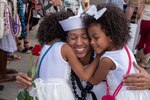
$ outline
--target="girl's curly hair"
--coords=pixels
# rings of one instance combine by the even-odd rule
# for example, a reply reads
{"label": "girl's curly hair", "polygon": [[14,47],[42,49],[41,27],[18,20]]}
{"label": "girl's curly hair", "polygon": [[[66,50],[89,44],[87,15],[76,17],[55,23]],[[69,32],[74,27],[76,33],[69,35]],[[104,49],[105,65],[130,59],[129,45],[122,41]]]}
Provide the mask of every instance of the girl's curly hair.
{"label": "girl's curly hair", "polygon": [[44,19],[40,24],[37,35],[38,40],[41,45],[51,42],[53,39],[58,38],[62,40],[62,41],[66,41],[66,35],[67,35],[65,31],[64,33],[64,31],[59,23],[59,21],[69,18],[72,14],[68,12],[63,11],[59,11],[61,12],[52,13],[44,18]]}
{"label": "girl's curly hair", "polygon": [[107,4],[97,5],[97,9],[98,11],[103,8],[107,8],[106,12],[98,19],[97,20],[92,16],[86,15],[84,18],[85,25],[88,29],[91,25],[95,24],[99,24],[103,31],[106,35],[111,37],[113,41],[115,47],[120,47],[125,45],[131,37],[130,34],[130,29],[129,24],[127,20],[126,16],[122,9],[121,9],[115,5],[110,3]]}

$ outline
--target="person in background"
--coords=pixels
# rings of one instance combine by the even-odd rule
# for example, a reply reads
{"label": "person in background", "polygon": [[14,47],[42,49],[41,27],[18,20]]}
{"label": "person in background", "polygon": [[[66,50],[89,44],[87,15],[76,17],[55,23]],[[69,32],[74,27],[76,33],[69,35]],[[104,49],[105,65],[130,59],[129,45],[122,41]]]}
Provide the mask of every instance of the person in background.
{"label": "person in background", "polygon": [[[12,81],[15,81],[15,75],[9,75],[7,74],[12,74],[14,70],[16,73],[16,70],[12,69],[7,69],[7,53],[9,52],[13,52],[17,50],[16,45],[15,39],[14,38],[12,34],[11,25],[11,18],[9,6],[9,1],[7,0],[1,0],[0,3],[0,9],[1,7],[0,14],[0,20],[1,18],[0,24],[2,28],[1,30],[0,28],[0,35],[1,33],[3,37],[1,38],[0,39],[0,83]],[[5,20],[4,18],[5,16]]]}
{"label": "person in background", "polygon": [[137,14],[137,19],[139,20],[141,18],[140,33],[141,37],[140,35],[140,38],[139,42],[136,47],[137,49],[137,59],[141,66],[142,67],[146,68],[150,68],[150,0],[143,0],[142,3],[139,8]]}
{"label": "person in background", "polygon": [[52,2],[55,6],[60,7],[58,6],[63,7],[66,9],[64,10],[68,10],[72,12],[76,15],[80,7],[80,3],[84,8],[86,11],[90,6],[90,0],[63,0],[65,1],[61,0],[52,0]]}
{"label": "person in background", "polygon": [[42,9],[42,5],[39,0],[32,0],[32,8],[29,15],[29,16],[33,17],[31,19],[31,25],[32,27],[31,28],[36,25],[37,25],[40,19],[44,16],[43,13]]}
{"label": "person in background", "polygon": [[116,4],[119,8],[123,9],[124,1],[122,0],[105,0],[105,3],[111,3]]}
{"label": "person in background", "polygon": [[136,8],[137,8],[140,1],[141,0],[124,0],[125,3],[127,3],[127,7],[126,10],[125,10],[128,21],[130,21]]}
{"label": "person in background", "polygon": [[[30,47],[29,38],[29,32],[32,28],[31,22],[32,18],[31,10],[32,8],[32,2],[28,0],[22,0],[23,4],[23,13],[25,17],[24,16],[25,19],[24,20],[26,27],[27,32],[27,36],[24,38],[23,39],[19,37],[16,38],[17,46],[18,51],[23,53],[27,53],[27,54],[31,53],[31,51],[33,47],[31,45]],[[22,45],[22,39],[24,43]]]}

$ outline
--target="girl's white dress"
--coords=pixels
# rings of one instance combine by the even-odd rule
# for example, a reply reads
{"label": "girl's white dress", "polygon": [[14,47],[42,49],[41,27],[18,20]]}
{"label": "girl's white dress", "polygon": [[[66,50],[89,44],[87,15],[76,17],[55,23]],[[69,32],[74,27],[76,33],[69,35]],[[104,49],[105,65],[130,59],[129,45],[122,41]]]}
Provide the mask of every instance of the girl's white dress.
{"label": "girl's white dress", "polygon": [[[70,87],[68,83],[70,76],[71,71],[71,67],[69,66],[68,62],[65,61],[62,57],[61,52],[61,48],[63,44],[66,44],[63,42],[56,42],[48,52],[44,58],[39,69],[39,78],[35,79],[36,88],[30,88],[29,91],[30,95],[34,96],[35,98],[37,95],[38,99],[39,100],[74,100],[74,97]],[[41,58],[49,47],[50,47],[49,45],[45,45],[42,50],[41,53],[39,62],[41,59]]]}
{"label": "girl's white dress", "polygon": [[[123,75],[125,75],[128,69],[128,66],[129,62],[127,53],[125,49],[123,47],[123,49],[115,51],[109,51],[105,53],[102,57],[103,59],[103,57],[107,57],[111,59],[115,64],[116,65],[116,69],[114,70],[109,71],[107,76],[106,79],[108,83],[111,96],[113,94],[115,90],[123,79]],[[125,86],[123,86],[117,95],[115,99],[116,100],[150,100],[150,90],[127,90],[127,87]],[[137,69],[133,66],[133,63],[130,71],[130,73],[138,73]],[[131,50],[129,50],[131,56],[132,62],[135,61],[136,61],[134,56]]]}

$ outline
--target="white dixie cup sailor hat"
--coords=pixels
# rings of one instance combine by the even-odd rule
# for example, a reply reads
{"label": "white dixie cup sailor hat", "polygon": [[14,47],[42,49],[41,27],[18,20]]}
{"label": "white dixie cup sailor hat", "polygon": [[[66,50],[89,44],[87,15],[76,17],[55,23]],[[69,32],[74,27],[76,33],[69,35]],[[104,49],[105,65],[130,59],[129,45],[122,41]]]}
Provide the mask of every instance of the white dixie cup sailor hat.
{"label": "white dixie cup sailor hat", "polygon": [[69,31],[77,29],[85,28],[84,24],[81,18],[81,13],[82,15],[84,11],[83,10],[81,5],[78,11],[78,14],[74,16],[72,16],[67,19],[63,20],[59,22],[62,27],[64,31]]}

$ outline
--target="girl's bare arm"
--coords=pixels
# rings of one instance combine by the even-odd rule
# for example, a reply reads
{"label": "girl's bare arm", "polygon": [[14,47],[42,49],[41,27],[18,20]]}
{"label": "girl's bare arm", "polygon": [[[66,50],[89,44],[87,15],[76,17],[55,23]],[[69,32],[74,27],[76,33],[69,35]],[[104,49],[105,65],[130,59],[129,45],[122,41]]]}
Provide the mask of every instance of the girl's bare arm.
{"label": "girl's bare arm", "polygon": [[70,65],[73,70],[81,80],[88,81],[92,75],[95,71],[95,70],[97,67],[100,56],[99,54],[94,61],[90,64],[89,64],[87,68],[84,68],[83,66],[76,56],[74,52],[70,46],[66,44],[66,46],[65,44],[62,48],[62,55],[65,60],[69,62]]}
{"label": "girl's bare arm", "polygon": [[114,70],[116,67],[113,61],[110,59],[106,57],[104,57],[99,61],[99,65],[96,71],[90,79],[89,82],[94,85],[96,85],[100,83],[101,82],[106,79],[107,73],[108,75],[109,70]]}

